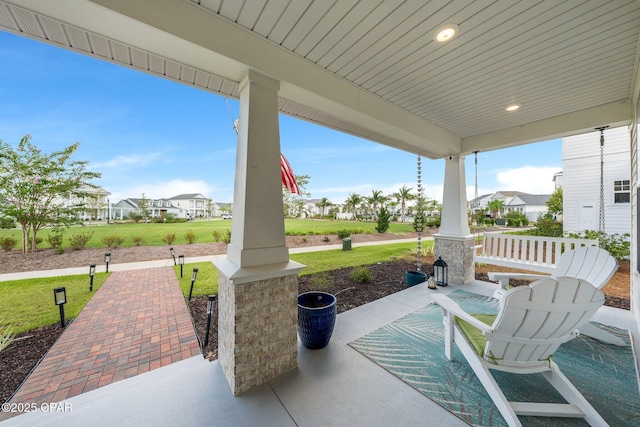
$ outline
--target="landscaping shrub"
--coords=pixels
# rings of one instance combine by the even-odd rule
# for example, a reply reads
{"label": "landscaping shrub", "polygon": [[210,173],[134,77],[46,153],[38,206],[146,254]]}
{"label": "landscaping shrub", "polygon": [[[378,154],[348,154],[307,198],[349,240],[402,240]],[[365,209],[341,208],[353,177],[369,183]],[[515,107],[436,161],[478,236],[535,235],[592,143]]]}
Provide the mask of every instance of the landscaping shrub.
{"label": "landscaping shrub", "polygon": [[327,235],[323,236],[322,240],[325,242],[328,242],[330,240],[329,237],[330,236],[325,236]]}
{"label": "landscaping shrub", "polygon": [[47,239],[46,237],[47,242],[52,249],[56,249],[56,250],[62,247],[63,243],[64,232],[60,229],[54,229],[48,234]]}
{"label": "landscaping shrub", "polygon": [[563,234],[563,227],[561,222],[556,221],[551,213],[546,213],[538,216],[536,223],[536,230],[535,234],[540,236],[553,237],[561,237]]}
{"label": "landscaping shrub", "polygon": [[109,248],[118,248],[126,239],[126,237],[122,237],[117,235],[107,235],[102,238],[102,242]]}
{"label": "landscaping shrub", "polygon": [[387,209],[384,206],[379,209],[378,216],[376,223],[377,223],[375,228],[378,233],[385,233],[389,229],[390,225],[390,220],[391,216]]}
{"label": "landscaping shrub", "polygon": [[439,216],[432,216],[426,218],[425,226],[430,228],[433,227],[440,227],[441,221],[441,217]]}
{"label": "landscaping shrub", "polygon": [[190,229],[185,232],[184,237],[188,244],[193,244],[197,240],[198,236]]}
{"label": "landscaping shrub", "polygon": [[2,217],[4,218],[0,218],[0,228],[5,229],[11,229],[16,227],[16,223],[14,219],[12,218],[6,217]]}
{"label": "landscaping shrub", "polygon": [[353,270],[350,275],[351,278],[358,283],[371,283],[373,280],[373,275],[371,271],[366,267],[358,267]]}
{"label": "landscaping shrub", "polygon": [[568,233],[566,237],[574,238],[597,239],[599,240],[599,246],[603,249],[607,250],[614,258],[622,260],[623,259],[629,259],[630,253],[630,233],[621,234],[615,234],[609,235],[603,232],[591,230],[587,230],[581,233]]}
{"label": "landscaping shrub", "polygon": [[338,230],[337,232],[337,236],[341,239],[343,239],[349,237],[351,234],[352,233],[348,230],[344,229],[342,230]]}
{"label": "landscaping shrub", "polygon": [[530,223],[529,222],[525,215],[519,212],[509,212],[504,216],[507,222],[507,226],[515,227],[526,226]]}
{"label": "landscaping shrub", "polygon": [[6,251],[11,251],[17,244],[17,240],[14,236],[13,233],[12,235],[8,235],[0,236],[0,247]]}
{"label": "landscaping shrub", "polygon": [[310,277],[308,283],[309,289],[313,291],[328,292],[333,287],[333,283],[331,277],[325,272],[315,274]]}
{"label": "landscaping shrub", "polygon": [[165,236],[161,238],[167,245],[172,245],[176,238],[176,234],[175,232],[173,233],[169,233],[165,235]]}
{"label": "landscaping shrub", "polygon": [[227,229],[222,236],[222,241],[225,243],[230,243],[231,239],[231,231],[228,229]]}
{"label": "landscaping shrub", "polygon": [[133,236],[132,238],[132,242],[133,240],[135,246],[141,246],[146,240],[144,237],[140,236]]}
{"label": "landscaping shrub", "polygon": [[221,234],[219,230],[213,230],[212,232],[213,238],[215,242],[219,242],[221,238]]}
{"label": "landscaping shrub", "polygon": [[0,329],[0,351],[9,346],[13,340],[15,336],[14,332],[13,334],[13,329],[11,325],[6,326]]}
{"label": "landscaping shrub", "polygon": [[76,250],[83,249],[93,236],[93,231],[89,232],[71,235],[69,238],[69,241],[71,249]]}

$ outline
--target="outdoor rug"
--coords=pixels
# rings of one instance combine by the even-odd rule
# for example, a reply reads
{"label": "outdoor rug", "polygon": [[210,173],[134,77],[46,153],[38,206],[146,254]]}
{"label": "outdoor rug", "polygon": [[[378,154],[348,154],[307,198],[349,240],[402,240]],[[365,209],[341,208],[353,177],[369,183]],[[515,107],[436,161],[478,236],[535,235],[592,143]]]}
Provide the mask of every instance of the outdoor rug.
{"label": "outdoor rug", "polygon": [[[449,411],[473,426],[507,426],[506,422],[456,346],[454,344],[454,362],[449,362],[444,355],[442,315],[439,306],[431,304],[350,343],[350,346]],[[553,358],[563,372],[611,426],[640,426],[640,396],[632,346],[621,347],[605,344],[585,336],[580,336],[562,345]],[[551,401],[565,403],[560,396],[540,374],[524,376],[491,371],[509,400],[522,401]],[[449,295],[466,311],[474,313],[497,313],[498,307],[497,300],[458,290]],[[581,419],[527,417],[519,417],[524,426],[579,426],[588,424]],[[628,331],[596,324],[621,338],[628,344],[630,340]]]}

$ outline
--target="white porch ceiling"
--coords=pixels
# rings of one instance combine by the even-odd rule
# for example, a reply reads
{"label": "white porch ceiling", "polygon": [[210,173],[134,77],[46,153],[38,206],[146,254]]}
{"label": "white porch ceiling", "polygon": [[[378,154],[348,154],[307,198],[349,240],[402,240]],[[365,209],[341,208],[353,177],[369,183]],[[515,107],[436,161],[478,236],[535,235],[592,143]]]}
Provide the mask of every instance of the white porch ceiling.
{"label": "white porch ceiling", "polygon": [[[432,158],[458,153],[489,150],[583,132],[598,126],[629,124],[631,117],[631,101],[638,84],[640,0],[447,1],[443,0],[143,0],[0,0],[0,28],[230,97],[237,97],[238,84],[249,68],[281,80],[281,112]],[[447,23],[457,23],[461,33],[444,45],[433,42],[433,30]],[[522,104],[519,112],[507,113],[503,108],[512,103]]]}

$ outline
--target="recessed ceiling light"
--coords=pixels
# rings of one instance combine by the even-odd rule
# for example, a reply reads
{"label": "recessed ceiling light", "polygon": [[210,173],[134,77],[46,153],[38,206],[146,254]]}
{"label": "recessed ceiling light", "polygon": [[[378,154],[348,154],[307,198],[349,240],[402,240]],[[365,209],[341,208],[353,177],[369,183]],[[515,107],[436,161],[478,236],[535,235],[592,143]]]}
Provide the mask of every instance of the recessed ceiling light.
{"label": "recessed ceiling light", "polygon": [[521,106],[520,104],[513,104],[506,107],[505,110],[509,112],[517,111]]}
{"label": "recessed ceiling light", "polygon": [[455,37],[459,30],[458,25],[454,24],[447,24],[437,29],[434,33],[434,41],[441,42],[446,42],[451,40]]}

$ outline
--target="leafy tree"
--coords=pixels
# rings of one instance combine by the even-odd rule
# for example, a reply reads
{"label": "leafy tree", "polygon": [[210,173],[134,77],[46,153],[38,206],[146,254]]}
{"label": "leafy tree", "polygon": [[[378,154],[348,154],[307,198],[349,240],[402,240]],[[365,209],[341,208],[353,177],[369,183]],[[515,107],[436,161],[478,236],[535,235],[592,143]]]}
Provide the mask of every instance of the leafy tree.
{"label": "leafy tree", "polygon": [[301,194],[292,194],[283,184],[283,201],[284,213],[286,217],[301,217],[304,204],[301,196],[309,194],[306,187],[310,180],[310,175],[294,175]]}
{"label": "leafy tree", "polygon": [[142,193],[140,198],[137,204],[137,212],[140,217],[140,218],[144,223],[148,222],[149,216],[150,216],[149,203],[149,199],[146,198],[145,193]]}
{"label": "leafy tree", "polygon": [[22,228],[22,250],[25,254],[29,246],[34,253],[37,245],[37,231],[46,226],[67,226],[78,222],[78,217],[85,208],[82,203],[70,205],[67,201],[85,198],[88,194],[82,191],[83,187],[96,188],[88,181],[100,177],[99,173],[86,171],[87,161],[72,161],[71,157],[79,146],[77,142],[62,150],[46,155],[30,142],[30,136],[27,135],[19,141],[17,148],[0,141],[0,215],[15,218]]}
{"label": "leafy tree", "polygon": [[547,201],[546,204],[548,208],[549,213],[556,215],[561,215],[563,212],[563,192],[562,188],[557,188]]}
{"label": "leafy tree", "polygon": [[399,189],[398,193],[393,193],[392,196],[397,199],[401,206],[401,221],[403,222],[405,221],[406,207],[406,203],[407,201],[415,199],[415,195],[411,193],[412,188],[404,186]]}
{"label": "leafy tree", "polygon": [[319,207],[321,210],[321,216],[324,217],[326,208],[332,205],[328,198],[324,197],[317,203],[316,202],[316,207]]}

